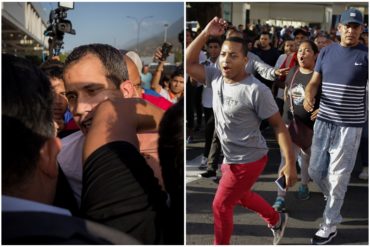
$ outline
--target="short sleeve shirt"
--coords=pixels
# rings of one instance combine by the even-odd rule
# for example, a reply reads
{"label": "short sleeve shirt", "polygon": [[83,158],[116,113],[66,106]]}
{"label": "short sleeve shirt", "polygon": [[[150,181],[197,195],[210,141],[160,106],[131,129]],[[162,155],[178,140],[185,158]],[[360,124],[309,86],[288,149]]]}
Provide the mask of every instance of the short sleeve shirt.
{"label": "short sleeve shirt", "polygon": [[267,154],[268,150],[266,143],[259,129],[261,121],[270,117],[275,114],[278,110],[270,89],[259,81],[254,76],[249,76],[239,82],[230,84],[224,82],[223,76],[218,69],[206,67],[206,82],[207,86],[212,86],[213,94],[213,108],[215,116],[215,126],[224,154],[224,163],[229,164],[243,164],[255,161]]}
{"label": "short sleeve shirt", "polygon": [[368,79],[368,51],[366,47],[360,44],[354,47],[344,47],[336,43],[324,48],[321,52],[316,62],[315,71],[321,74],[322,80],[322,93],[320,103],[320,110],[318,115],[318,119],[336,124],[336,125],[354,127],[361,127],[365,121],[366,99],[365,101],[366,87]]}
{"label": "short sleeve shirt", "polygon": [[[293,67],[290,71],[286,79],[285,84],[287,91],[288,95],[287,96],[287,100],[284,102],[283,119],[286,124],[289,124],[292,118],[291,109],[290,111],[291,102],[293,103],[293,107],[294,115],[301,120],[307,125],[312,128],[314,123],[311,119],[311,113],[307,112],[303,107],[303,103],[305,96],[305,89],[313,74],[313,72],[308,74],[304,74],[300,72],[298,67]],[[320,89],[316,96],[315,107],[316,110],[319,106],[320,92]],[[298,69],[297,73],[294,72]],[[289,98],[292,97],[292,100]]]}

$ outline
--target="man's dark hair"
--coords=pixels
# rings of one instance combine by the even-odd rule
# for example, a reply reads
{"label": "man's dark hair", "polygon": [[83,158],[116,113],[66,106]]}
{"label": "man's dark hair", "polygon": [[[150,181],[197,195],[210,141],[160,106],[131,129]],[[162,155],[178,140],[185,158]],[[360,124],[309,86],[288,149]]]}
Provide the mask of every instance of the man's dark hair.
{"label": "man's dark hair", "polygon": [[184,71],[182,67],[180,67],[176,69],[171,75],[171,79],[172,79],[177,76],[184,77]]}
{"label": "man's dark hair", "polygon": [[64,79],[63,78],[63,73],[64,65],[62,62],[55,60],[47,60],[47,61],[40,65],[40,69],[50,78]]}
{"label": "man's dark hair", "polygon": [[287,36],[284,38],[284,42],[287,41],[294,41],[294,39],[289,36]]}
{"label": "man's dark hair", "polygon": [[230,37],[224,40],[226,41],[223,42],[228,41],[232,42],[241,43],[242,45],[242,51],[244,56],[246,57],[248,53],[248,45],[243,38],[237,37]]}
{"label": "man's dark hair", "polygon": [[294,39],[288,36],[286,36],[286,37],[281,45],[279,46],[279,50],[283,53],[284,53],[284,49],[286,42],[290,41],[294,41]]}
{"label": "man's dark hair", "polygon": [[128,76],[126,63],[123,60],[120,51],[109,45],[103,44],[91,44],[87,45],[83,45],[76,48],[70,53],[65,62],[65,71],[67,71],[70,66],[77,62],[81,59],[88,54],[92,54],[98,57],[104,67],[106,71],[106,78],[111,82],[118,88],[121,83],[129,78]]}
{"label": "man's dark hair", "polygon": [[165,82],[169,83],[168,82],[171,80],[167,77],[169,76],[164,75],[161,79],[159,83],[164,89],[165,85]]}
{"label": "man's dark hair", "polygon": [[2,126],[3,140],[2,151],[3,155],[2,164],[2,185],[5,192],[17,185],[25,181],[25,179],[33,173],[40,156],[40,149],[47,139],[55,135],[55,129],[53,123],[53,115],[52,111],[53,95],[50,82],[43,72],[29,61],[9,55],[2,55]]}
{"label": "man's dark hair", "polygon": [[196,33],[194,32],[189,28],[188,29],[187,27],[186,32],[188,32],[192,38],[193,39],[197,38],[196,37]]}
{"label": "man's dark hair", "polygon": [[207,47],[208,46],[212,43],[216,43],[221,47],[222,44],[221,40],[215,37],[212,37],[208,39],[206,43]]}
{"label": "man's dark hair", "polygon": [[300,28],[296,29],[293,33],[294,37],[298,35],[299,34],[301,34],[307,37],[309,36],[309,33],[304,30]]}
{"label": "man's dark hair", "polygon": [[266,35],[270,38],[268,39],[271,39],[270,34],[271,33],[265,31],[261,33],[260,36],[261,37],[262,35]]}

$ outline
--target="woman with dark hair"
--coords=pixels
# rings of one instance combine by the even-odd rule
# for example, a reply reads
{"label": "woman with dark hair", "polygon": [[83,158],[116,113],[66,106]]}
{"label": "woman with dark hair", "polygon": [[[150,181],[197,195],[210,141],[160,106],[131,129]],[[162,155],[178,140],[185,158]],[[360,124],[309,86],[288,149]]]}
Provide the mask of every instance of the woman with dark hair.
{"label": "woman with dark hair", "polygon": [[[317,116],[320,96],[316,96],[316,110],[310,113],[304,110],[303,105],[305,94],[305,88],[313,75],[315,63],[319,52],[318,48],[314,42],[310,41],[303,41],[300,45],[297,53],[298,65],[291,69],[285,81],[284,100],[283,119],[287,127],[293,121],[293,116],[311,129],[313,128],[314,121]],[[310,147],[306,148],[302,148],[295,143],[293,138],[292,142],[295,153],[296,161],[300,155],[299,161],[301,168],[301,184],[298,191],[298,199],[303,200],[309,199],[309,194],[308,185],[309,179],[308,170],[310,155]],[[285,210],[285,196],[286,192],[278,188],[278,192],[276,200],[273,206],[275,210],[280,212]],[[285,165],[285,156],[281,153],[282,156],[279,170]]]}

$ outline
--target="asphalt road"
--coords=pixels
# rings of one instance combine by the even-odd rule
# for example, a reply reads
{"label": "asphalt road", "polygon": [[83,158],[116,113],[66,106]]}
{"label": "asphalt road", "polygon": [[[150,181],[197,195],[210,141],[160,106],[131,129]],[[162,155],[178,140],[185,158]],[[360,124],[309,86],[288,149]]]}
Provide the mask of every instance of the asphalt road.
{"label": "asphalt road", "polygon": [[[194,142],[187,145],[186,198],[186,245],[209,245],[213,243],[213,228],[212,201],[218,184],[211,180],[198,178],[198,174],[202,172],[198,168],[200,162],[204,144],[204,132],[195,132]],[[357,178],[361,170],[361,162],[358,158],[348,189],[342,210],[343,223],[338,226],[338,235],[330,244],[337,245],[368,245],[368,182]],[[325,203],[323,196],[314,183],[310,182],[309,187],[311,194],[311,199],[302,202],[295,197],[299,184],[297,183],[286,197],[287,209],[289,216],[288,227],[280,244],[299,245],[305,245],[310,244],[310,239],[317,230],[321,221]],[[234,212],[234,229],[230,244],[239,245],[272,245],[272,234],[262,219],[256,213],[236,205]],[[258,193],[272,205],[276,196],[276,187],[274,183],[280,160],[280,155],[278,146],[271,131],[265,131],[264,135],[270,148],[269,161],[263,173],[254,187],[254,191]]]}

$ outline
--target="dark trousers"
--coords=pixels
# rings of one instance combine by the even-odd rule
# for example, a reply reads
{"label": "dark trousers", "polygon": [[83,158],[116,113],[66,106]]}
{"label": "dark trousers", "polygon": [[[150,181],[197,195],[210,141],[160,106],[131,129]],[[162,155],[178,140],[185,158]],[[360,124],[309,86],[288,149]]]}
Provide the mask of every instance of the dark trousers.
{"label": "dark trousers", "polygon": [[207,166],[207,170],[214,171],[216,172],[218,168],[218,165],[221,152],[221,145],[219,139],[217,135],[216,130],[214,130],[213,135],[211,146],[208,157]]}
{"label": "dark trousers", "polygon": [[189,129],[193,129],[194,127],[194,101],[195,87],[191,85],[190,81],[188,79],[188,81],[186,84],[186,116],[187,126]]}
{"label": "dark trousers", "polygon": [[195,111],[197,119],[197,127],[200,127],[202,123],[203,108],[202,103],[202,96],[203,86],[198,86],[200,87],[195,87],[195,101],[193,100],[195,104]]}
{"label": "dark trousers", "polygon": [[208,157],[210,150],[213,137],[214,130],[215,126],[213,109],[211,108],[209,108],[203,107],[203,109],[205,117],[205,146],[203,154],[204,157]]}

